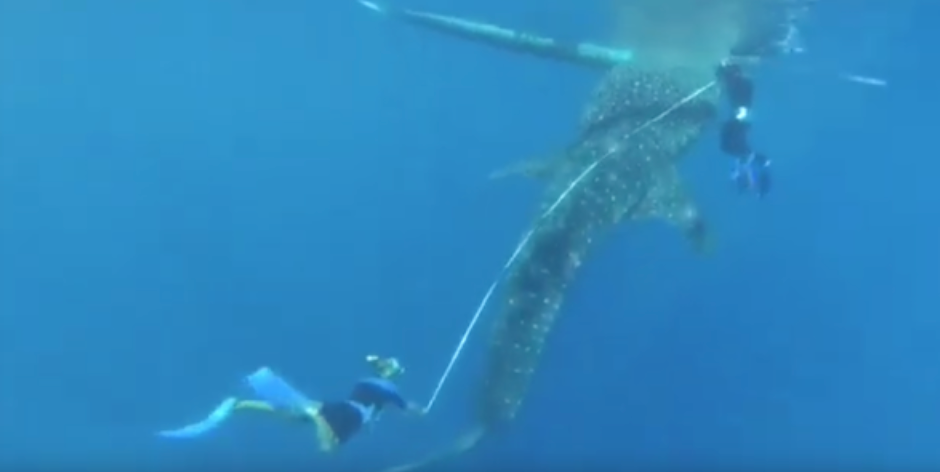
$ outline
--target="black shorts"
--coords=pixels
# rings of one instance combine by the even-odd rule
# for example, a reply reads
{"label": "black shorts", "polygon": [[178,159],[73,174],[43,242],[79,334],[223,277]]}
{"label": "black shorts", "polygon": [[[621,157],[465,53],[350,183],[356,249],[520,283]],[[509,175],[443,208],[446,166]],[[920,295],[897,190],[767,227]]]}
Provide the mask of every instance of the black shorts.
{"label": "black shorts", "polygon": [[344,401],[342,402],[328,402],[323,404],[319,410],[319,414],[329,425],[339,444],[345,443],[357,433],[362,427],[366,420],[361,409],[349,402]]}

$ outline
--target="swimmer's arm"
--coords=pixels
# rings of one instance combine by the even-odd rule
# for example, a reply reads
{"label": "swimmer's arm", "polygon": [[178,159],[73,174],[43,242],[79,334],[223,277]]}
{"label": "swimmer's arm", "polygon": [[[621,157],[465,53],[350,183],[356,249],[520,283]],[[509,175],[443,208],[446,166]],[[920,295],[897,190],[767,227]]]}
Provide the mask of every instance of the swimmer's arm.
{"label": "swimmer's arm", "polygon": [[408,401],[403,398],[400,393],[396,392],[390,395],[390,402],[403,411],[407,413],[419,415],[419,416],[425,414],[425,410],[424,407],[417,403]]}
{"label": "swimmer's arm", "polygon": [[413,415],[421,416],[426,415],[427,411],[425,407],[415,402],[408,402],[404,410],[408,413],[415,414]]}

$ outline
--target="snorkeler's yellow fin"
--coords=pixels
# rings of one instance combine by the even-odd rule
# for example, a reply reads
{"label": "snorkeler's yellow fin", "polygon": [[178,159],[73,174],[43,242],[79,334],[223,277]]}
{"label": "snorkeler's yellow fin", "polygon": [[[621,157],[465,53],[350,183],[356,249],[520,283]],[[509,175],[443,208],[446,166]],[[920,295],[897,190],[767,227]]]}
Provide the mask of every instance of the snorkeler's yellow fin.
{"label": "snorkeler's yellow fin", "polygon": [[482,439],[485,435],[487,430],[484,426],[480,425],[469,431],[463,435],[448,448],[431,455],[423,459],[410,463],[383,470],[382,472],[408,472],[428,466],[441,461],[464,453],[475,447]]}

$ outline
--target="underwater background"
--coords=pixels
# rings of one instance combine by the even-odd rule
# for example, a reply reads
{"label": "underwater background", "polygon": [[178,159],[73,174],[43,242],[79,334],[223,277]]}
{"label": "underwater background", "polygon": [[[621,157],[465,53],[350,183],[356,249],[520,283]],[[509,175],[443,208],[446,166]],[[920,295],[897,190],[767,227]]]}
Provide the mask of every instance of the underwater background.
{"label": "underwater background", "polygon": [[[244,374],[269,364],[313,397],[340,398],[366,370],[363,355],[397,355],[408,368],[401,387],[418,401],[426,401],[484,291],[535,214],[540,185],[523,179],[489,181],[489,172],[523,159],[549,155],[574,139],[577,119],[600,74],[547,61],[517,56],[383,22],[348,1],[62,2],[0,0],[0,466],[39,468],[134,467],[139,470],[275,467],[374,468],[409,461],[448,444],[468,424],[473,391],[489,325],[484,318],[434,410],[421,422],[391,414],[335,456],[317,454],[311,431],[265,418],[240,418],[210,437],[185,443],[158,439],[153,432],[198,416],[238,387]],[[760,70],[754,140],[774,158],[777,183],[766,201],[738,196],[727,182],[728,161],[708,138],[682,168],[717,236],[714,254],[697,258],[676,231],[659,223],[624,226],[584,266],[521,415],[511,428],[448,467],[565,466],[818,465],[915,467],[940,465],[940,263],[936,146],[936,1],[822,1],[804,28],[810,54],[769,64]],[[414,0],[407,5],[575,39],[604,40],[610,32],[610,2]],[[885,77],[889,88],[868,87],[836,79],[840,70]]]}

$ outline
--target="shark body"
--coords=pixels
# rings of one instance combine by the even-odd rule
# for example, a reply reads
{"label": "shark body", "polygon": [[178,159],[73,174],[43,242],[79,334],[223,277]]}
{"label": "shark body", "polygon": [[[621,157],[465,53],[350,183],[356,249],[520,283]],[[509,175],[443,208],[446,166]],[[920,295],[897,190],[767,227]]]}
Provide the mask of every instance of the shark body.
{"label": "shark body", "polygon": [[707,226],[693,200],[687,195],[676,166],[701,137],[717,112],[718,92],[708,72],[683,69],[647,71],[625,63],[608,71],[586,107],[577,138],[572,145],[552,160],[538,164],[537,176],[546,183],[540,215],[534,221],[505,273],[506,299],[495,319],[484,370],[476,396],[476,424],[450,448],[421,461],[390,469],[385,472],[405,472],[471,449],[489,433],[511,422],[520,411],[552,330],[560,314],[568,288],[576,276],[579,268],[616,224],[658,219],[679,228],[698,252],[707,248]]}
{"label": "shark body", "polygon": [[[555,207],[533,223],[531,236],[506,277],[506,302],[497,318],[477,406],[479,423],[488,427],[512,420],[522,404],[551,330],[561,310],[567,289],[582,263],[616,224],[649,219],[665,221],[681,230],[698,251],[705,248],[707,236],[705,221],[682,184],[676,165],[698,140],[717,113],[718,90],[709,86],[710,74],[687,69],[645,70],[627,64],[616,67],[606,74],[586,108],[578,139],[559,156],[543,164],[538,174],[546,182],[547,188],[543,197],[543,210]],[[582,176],[585,170],[599,161],[589,174]],[[675,105],[694,95],[698,95],[679,106]],[[579,185],[572,187],[572,182],[580,177]]]}

